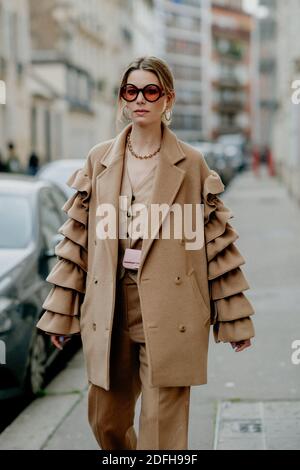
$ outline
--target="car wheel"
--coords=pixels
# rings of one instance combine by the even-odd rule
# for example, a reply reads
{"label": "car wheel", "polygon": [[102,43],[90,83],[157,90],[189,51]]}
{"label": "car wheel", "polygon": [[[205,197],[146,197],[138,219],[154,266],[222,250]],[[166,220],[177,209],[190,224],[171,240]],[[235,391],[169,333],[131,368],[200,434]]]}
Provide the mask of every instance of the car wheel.
{"label": "car wheel", "polygon": [[42,388],[44,384],[45,378],[47,358],[47,349],[45,337],[41,334],[37,332],[34,336],[31,348],[28,366],[27,370],[25,387],[25,391],[27,395],[36,395]]}

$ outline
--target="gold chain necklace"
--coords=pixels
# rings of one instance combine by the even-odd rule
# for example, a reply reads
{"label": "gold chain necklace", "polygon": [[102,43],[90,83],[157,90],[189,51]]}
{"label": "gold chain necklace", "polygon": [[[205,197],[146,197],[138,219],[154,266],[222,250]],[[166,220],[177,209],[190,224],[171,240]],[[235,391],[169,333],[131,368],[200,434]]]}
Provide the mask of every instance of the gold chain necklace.
{"label": "gold chain necklace", "polygon": [[132,146],[130,138],[130,132],[127,137],[127,139],[128,147],[132,155],[137,158],[142,159],[147,159],[151,158],[155,155],[160,151],[161,145],[160,146],[154,153],[143,156],[136,154],[133,149]]}

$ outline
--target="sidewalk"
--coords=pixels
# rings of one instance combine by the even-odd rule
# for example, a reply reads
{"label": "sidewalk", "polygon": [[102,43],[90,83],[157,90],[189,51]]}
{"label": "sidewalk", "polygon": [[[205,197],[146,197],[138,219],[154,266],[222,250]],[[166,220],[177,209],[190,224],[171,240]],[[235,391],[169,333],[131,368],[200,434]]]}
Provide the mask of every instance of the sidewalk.
{"label": "sidewalk", "polygon": [[[249,171],[235,178],[222,199],[232,210],[235,217],[230,222],[238,230],[240,237],[236,243],[247,263],[242,267],[251,289],[246,293],[256,312],[253,318],[256,332],[252,348],[236,354],[228,344],[216,344],[211,333],[208,369],[208,384],[191,388],[189,449],[300,449],[300,365],[293,365],[291,360],[293,340],[300,339],[300,209],[289,196],[286,189],[275,179],[269,179],[265,172],[256,180]],[[70,362],[67,368],[57,376],[47,388],[44,397],[36,399],[0,436],[0,449],[99,449],[87,422],[87,383],[81,350]],[[138,400],[135,424],[137,429],[140,404]]]}

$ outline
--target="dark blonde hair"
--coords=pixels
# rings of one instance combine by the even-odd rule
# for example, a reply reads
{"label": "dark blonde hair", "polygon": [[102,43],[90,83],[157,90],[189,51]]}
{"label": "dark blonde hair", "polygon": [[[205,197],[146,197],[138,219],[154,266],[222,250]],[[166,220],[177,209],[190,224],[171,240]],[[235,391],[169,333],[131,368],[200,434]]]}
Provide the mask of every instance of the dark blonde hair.
{"label": "dark blonde hair", "polygon": [[[116,121],[117,127],[119,122],[124,122],[125,118],[123,113],[122,98],[120,95],[120,91],[122,87],[127,83],[128,77],[131,72],[137,70],[145,70],[154,73],[157,77],[163,90],[165,91],[166,95],[170,95],[170,93],[174,91],[174,78],[172,73],[168,65],[164,60],[154,56],[143,56],[135,59],[126,67],[121,80],[119,88],[118,96],[118,100],[117,119]],[[163,123],[167,125],[171,124],[171,119],[167,120],[163,114],[162,119]]]}

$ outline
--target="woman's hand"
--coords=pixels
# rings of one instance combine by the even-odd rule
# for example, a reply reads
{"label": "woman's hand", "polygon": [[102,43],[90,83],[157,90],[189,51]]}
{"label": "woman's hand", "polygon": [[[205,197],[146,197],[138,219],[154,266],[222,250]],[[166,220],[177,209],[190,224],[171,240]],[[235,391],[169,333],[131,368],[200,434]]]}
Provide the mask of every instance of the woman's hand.
{"label": "woman's hand", "polygon": [[64,345],[72,338],[62,335],[51,335],[51,341],[54,346],[59,349],[62,350]]}
{"label": "woman's hand", "polygon": [[245,340],[244,340],[236,342],[230,342],[230,343],[234,350],[236,347],[235,352],[240,352],[247,348],[251,346],[251,340],[249,339]]}

